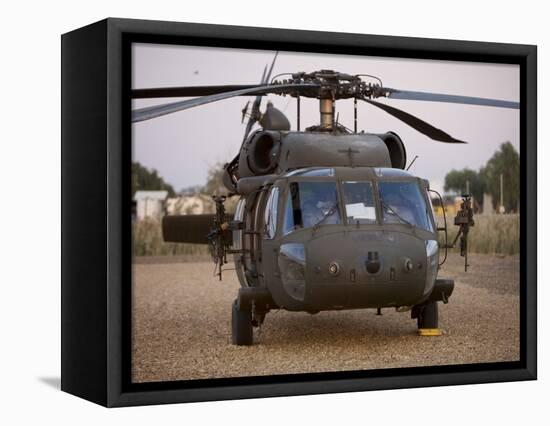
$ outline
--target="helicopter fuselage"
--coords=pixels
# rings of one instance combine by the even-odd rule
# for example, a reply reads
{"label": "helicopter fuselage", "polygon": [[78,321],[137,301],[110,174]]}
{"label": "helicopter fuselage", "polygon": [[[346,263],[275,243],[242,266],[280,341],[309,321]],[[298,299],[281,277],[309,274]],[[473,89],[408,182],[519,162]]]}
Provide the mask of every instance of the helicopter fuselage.
{"label": "helicopter fuselage", "polygon": [[[242,287],[256,289],[255,294],[261,294],[263,290],[268,309],[276,307],[294,311],[318,312],[322,310],[393,307],[411,307],[422,303],[433,297],[434,289],[442,293],[436,282],[439,259],[436,225],[427,191],[427,182],[400,169],[364,167],[302,168],[279,176],[259,190],[242,197],[238,204],[234,219],[242,224],[242,228],[233,232],[233,246],[238,277]],[[443,298],[451,295],[447,283],[440,283],[447,286]]]}
{"label": "helicopter fuselage", "polygon": [[252,327],[262,325],[267,313],[274,309],[315,313],[326,310],[373,308],[393,308],[411,311],[411,317],[417,319],[419,333],[439,335],[437,302],[447,302],[455,287],[452,280],[438,279],[439,257],[438,231],[446,228],[438,229],[428,194],[429,182],[405,171],[406,155],[404,144],[395,133],[376,134],[352,133],[343,128],[328,132],[312,129],[303,132],[271,129],[261,129],[251,134],[243,143],[239,155],[224,167],[223,182],[232,195],[240,197],[232,218],[225,213],[225,196],[214,196],[216,215],[208,215],[164,217],[163,222],[164,241],[210,244],[220,280],[229,255],[233,254],[240,288],[232,308],[233,343],[240,345],[253,344]]}

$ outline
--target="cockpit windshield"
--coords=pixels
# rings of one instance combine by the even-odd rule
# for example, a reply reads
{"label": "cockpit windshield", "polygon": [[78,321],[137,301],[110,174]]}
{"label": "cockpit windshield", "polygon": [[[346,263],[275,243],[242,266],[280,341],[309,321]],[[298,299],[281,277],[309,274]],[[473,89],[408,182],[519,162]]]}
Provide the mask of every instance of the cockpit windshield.
{"label": "cockpit windshield", "polygon": [[376,223],[376,212],[373,192],[372,183],[367,181],[342,181],[343,199],[348,223]]}
{"label": "cockpit windshield", "polygon": [[336,182],[319,181],[313,182],[302,181],[290,183],[289,191],[287,196],[283,227],[283,235],[298,229],[312,227],[323,224],[337,224],[341,223],[341,219],[338,200],[338,195]]}
{"label": "cockpit windshield", "polygon": [[422,228],[432,232],[434,231],[428,207],[417,182],[413,181],[379,181],[378,184],[383,223],[404,223]]}
{"label": "cockpit windshield", "polygon": [[[289,183],[289,189],[284,199],[284,214],[282,220],[282,234],[285,235],[299,229],[308,228],[315,228],[322,225],[342,224],[344,215],[347,224],[405,224],[434,232],[434,228],[431,209],[417,180],[400,180],[364,180],[358,181],[346,180],[340,181],[314,180],[310,181],[300,180]],[[339,189],[341,193],[342,206],[339,200]]]}

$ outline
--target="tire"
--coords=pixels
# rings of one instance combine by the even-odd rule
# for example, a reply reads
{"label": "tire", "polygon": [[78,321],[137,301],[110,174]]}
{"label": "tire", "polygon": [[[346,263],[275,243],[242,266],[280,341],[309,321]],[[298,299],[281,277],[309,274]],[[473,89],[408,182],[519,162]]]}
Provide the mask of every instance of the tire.
{"label": "tire", "polygon": [[438,307],[437,302],[433,301],[425,304],[418,317],[417,320],[418,329],[438,329]]}
{"label": "tire", "polygon": [[253,344],[253,332],[251,312],[247,310],[239,310],[236,298],[232,306],[232,343],[236,345],[243,345],[247,346]]}

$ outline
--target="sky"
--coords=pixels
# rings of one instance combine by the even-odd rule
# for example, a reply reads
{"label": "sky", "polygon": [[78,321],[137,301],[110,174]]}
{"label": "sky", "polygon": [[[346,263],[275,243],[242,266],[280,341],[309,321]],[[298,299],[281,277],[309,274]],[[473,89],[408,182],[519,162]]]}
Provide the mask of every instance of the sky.
{"label": "sky", "polygon": [[[470,168],[476,170],[485,164],[503,142],[510,141],[519,152],[519,110],[479,106],[416,101],[381,99],[377,99],[412,114],[469,144],[450,144],[433,141],[385,112],[362,102],[358,105],[358,129],[370,133],[396,132],[404,141],[409,162],[418,155],[410,170],[413,174],[430,180],[432,188],[442,192],[445,174],[453,169]],[[154,169],[177,190],[205,183],[209,168],[219,162],[227,162],[235,156],[241,144],[246,123],[241,123],[241,110],[251,97],[236,97],[182,111],[132,125],[132,160]],[[385,87],[400,89],[519,101],[519,65],[426,60],[292,52],[280,51],[272,74],[330,69],[349,74],[371,74],[381,78]],[[139,43],[132,46],[132,88],[233,84],[259,84],[264,67],[272,62],[275,51],[147,44]],[[296,130],[296,99],[288,96],[271,95],[263,98],[262,111],[268,99],[290,119],[292,130]],[[301,129],[319,123],[319,100],[302,98]],[[336,104],[339,122],[353,129],[353,100],[339,100]],[[134,100],[132,109],[181,100],[177,98]]]}

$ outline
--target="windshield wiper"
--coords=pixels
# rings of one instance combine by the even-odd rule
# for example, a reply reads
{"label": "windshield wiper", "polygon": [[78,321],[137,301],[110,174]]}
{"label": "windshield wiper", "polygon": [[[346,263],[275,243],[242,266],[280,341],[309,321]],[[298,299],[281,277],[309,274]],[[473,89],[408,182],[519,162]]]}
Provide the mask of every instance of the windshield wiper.
{"label": "windshield wiper", "polygon": [[414,225],[402,217],[384,201],[380,198],[380,202],[382,207],[386,209],[404,223],[409,225],[409,226],[413,227],[416,225]]}
{"label": "windshield wiper", "polygon": [[334,214],[337,210],[336,205],[332,205],[329,210],[325,213],[324,213],[322,218],[312,226],[312,229],[315,230],[330,216]]}

